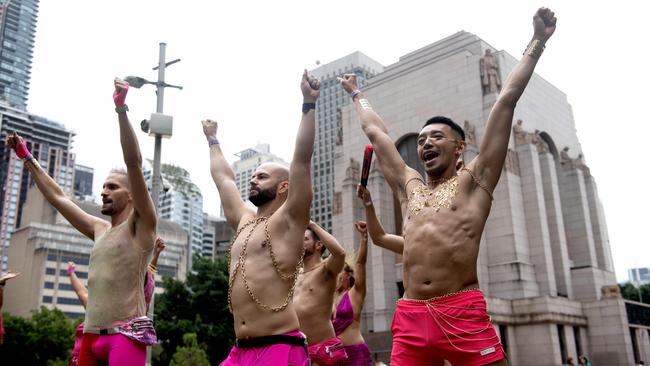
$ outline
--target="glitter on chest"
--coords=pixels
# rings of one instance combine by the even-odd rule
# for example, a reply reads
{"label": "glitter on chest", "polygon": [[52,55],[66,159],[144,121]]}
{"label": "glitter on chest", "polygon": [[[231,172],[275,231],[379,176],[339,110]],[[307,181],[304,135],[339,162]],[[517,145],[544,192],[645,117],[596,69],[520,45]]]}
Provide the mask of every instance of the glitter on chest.
{"label": "glitter on chest", "polygon": [[432,208],[436,213],[442,208],[450,208],[454,199],[458,192],[458,176],[454,176],[439,185],[435,191],[424,185],[419,185],[410,192],[408,203],[408,209],[409,217],[416,215],[425,208]]}

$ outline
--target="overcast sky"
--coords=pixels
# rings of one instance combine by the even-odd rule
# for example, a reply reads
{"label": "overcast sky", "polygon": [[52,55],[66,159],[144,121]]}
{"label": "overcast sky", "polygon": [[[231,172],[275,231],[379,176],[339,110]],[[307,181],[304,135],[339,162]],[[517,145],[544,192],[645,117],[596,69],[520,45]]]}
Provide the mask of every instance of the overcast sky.
{"label": "overcast sky", "polygon": [[[207,117],[219,120],[219,138],[230,162],[234,153],[263,141],[271,144],[271,151],[289,162],[300,117],[301,94],[298,86],[303,68],[316,68],[315,61],[328,62],[358,50],[387,66],[394,63],[403,55],[461,30],[472,32],[496,48],[519,57],[532,35],[532,14],[542,5],[555,10],[559,25],[535,71],[564,92],[572,106],[579,137],[587,163],[595,177],[605,210],[618,280],[626,280],[628,267],[650,265],[650,240],[645,229],[648,224],[650,201],[647,166],[643,164],[650,130],[647,109],[649,101],[649,34],[646,27],[648,1],[587,2],[567,1],[448,1],[317,1],[114,1],[40,1],[28,111],[59,121],[76,132],[74,151],[77,155],[77,163],[95,167],[94,192],[96,196],[109,169],[122,164],[117,121],[111,96],[113,76],[138,75],[155,81],[158,74],[150,69],[158,63],[158,42],[167,42],[167,60],[179,58],[183,60],[167,69],[166,82],[182,85],[184,90],[166,89],[164,113],[174,115],[174,136],[163,141],[162,161],[185,167],[203,192],[205,212],[218,214],[218,194],[209,174],[208,151],[199,121]],[[135,125],[155,111],[156,101],[153,85],[129,91],[130,118]],[[153,138],[137,131],[144,158],[153,158]]]}

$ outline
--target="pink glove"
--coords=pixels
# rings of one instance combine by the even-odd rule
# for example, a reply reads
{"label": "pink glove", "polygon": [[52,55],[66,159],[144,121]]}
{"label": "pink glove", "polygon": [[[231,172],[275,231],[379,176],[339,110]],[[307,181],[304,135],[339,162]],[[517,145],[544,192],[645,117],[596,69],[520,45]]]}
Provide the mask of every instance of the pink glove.
{"label": "pink glove", "polygon": [[71,276],[72,273],[74,273],[76,268],[74,263],[69,263],[71,264],[68,264],[67,272],[68,276]]}
{"label": "pink glove", "polygon": [[116,107],[120,107],[124,105],[129,86],[125,81],[123,88],[118,90],[116,89],[113,94],[113,96],[114,102]]}
{"label": "pink glove", "polygon": [[26,159],[30,160],[34,158],[33,157],[29,150],[28,150],[25,142],[23,138],[18,136],[16,145],[14,148],[15,152],[20,159]]}

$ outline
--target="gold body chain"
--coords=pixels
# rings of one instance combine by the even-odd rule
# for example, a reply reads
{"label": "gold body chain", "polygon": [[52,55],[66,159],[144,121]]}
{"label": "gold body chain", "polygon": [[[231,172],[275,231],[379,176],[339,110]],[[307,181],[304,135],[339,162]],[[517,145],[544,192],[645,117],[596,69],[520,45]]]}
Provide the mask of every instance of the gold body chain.
{"label": "gold body chain", "polygon": [[[272,248],[270,234],[268,228],[268,221],[272,215],[255,218],[250,220],[237,231],[232,240],[228,257],[228,267],[230,272],[232,249],[236,240],[244,229],[252,225],[253,226],[244,240],[243,246],[234,269],[229,278],[228,299],[228,305],[232,314],[232,291],[235,279],[239,269],[241,266],[241,272],[244,285],[250,297],[257,305],[266,310],[277,312],[284,310],[292,299],[296,284],[299,272],[303,265],[304,247],[300,257],[299,261],[293,274],[288,275],[283,273],[280,269]],[[247,245],[252,234],[258,226],[264,223],[265,241],[261,244],[268,247],[272,264],[276,272],[281,279],[287,281],[293,279],[293,283],[290,288],[283,304],[279,306],[271,306],[264,303],[257,297],[251,288],[247,280],[245,266]]]}
{"label": "gold body chain", "polygon": [[[414,177],[407,180],[404,187],[407,188],[408,184],[414,180],[420,181],[422,184],[414,188],[409,196],[408,202],[409,214],[414,215],[426,207],[431,207],[437,212],[442,208],[449,208],[458,191],[458,176],[455,175],[443,181],[434,191],[430,188],[418,177]],[[491,200],[494,199],[492,194],[484,183],[481,182],[470,169],[463,167],[460,171],[467,171],[475,183],[488,194]]]}
{"label": "gold body chain", "polygon": [[449,208],[458,191],[458,176],[455,175],[440,184],[435,191],[431,190],[428,186],[423,184],[416,187],[412,190],[408,200],[408,204],[409,216],[417,214],[426,207],[432,207],[436,213],[442,208]]}

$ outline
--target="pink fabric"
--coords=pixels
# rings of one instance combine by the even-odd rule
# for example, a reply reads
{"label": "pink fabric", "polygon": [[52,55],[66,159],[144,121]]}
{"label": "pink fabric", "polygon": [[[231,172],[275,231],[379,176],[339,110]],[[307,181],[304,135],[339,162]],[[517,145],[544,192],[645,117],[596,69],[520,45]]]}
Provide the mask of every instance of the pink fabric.
{"label": "pink fabric", "polygon": [[373,364],[370,351],[366,343],[362,343],[358,344],[345,346],[346,354],[347,352],[348,359],[344,361],[341,365],[344,366],[373,366]]}
{"label": "pink fabric", "polygon": [[125,365],[136,366],[141,366],[145,365],[146,359],[146,348],[144,344],[136,342],[121,334],[101,335],[86,333],[83,335],[78,366],[85,366],[106,365],[106,362],[99,361],[108,361],[107,366],[121,366]]}
{"label": "pink fabric", "polygon": [[393,335],[393,346],[390,365],[406,365],[410,366],[429,365],[442,366],[445,359],[454,365],[473,366],[489,364],[505,358],[505,353],[488,315],[484,296],[480,290],[474,290],[428,300],[424,302],[404,299],[398,301],[391,328]]}
{"label": "pink fabric", "polygon": [[128,92],[128,84],[126,84],[124,88],[120,90],[115,90],[113,94],[113,96],[114,102],[117,107],[123,106],[125,103],[126,96]]}
{"label": "pink fabric", "polygon": [[154,280],[155,282],[154,276],[150,271],[146,271],[145,278],[144,293],[145,301],[148,307],[151,302],[152,297],[154,292],[155,284]]}
{"label": "pink fabric", "polygon": [[76,268],[74,262],[73,264],[69,264],[67,268],[67,275],[69,276],[73,273],[75,272]]}
{"label": "pink fabric", "polygon": [[354,318],[354,314],[348,291],[344,294],[337,307],[335,316],[332,322],[335,331],[335,335],[338,336],[349,326],[353,323]]}
{"label": "pink fabric", "polygon": [[79,357],[81,349],[81,345],[83,336],[83,330],[84,324],[83,322],[78,325],[75,331],[75,341],[68,365],[71,366],[78,366]]}
{"label": "pink fabric", "polygon": [[312,361],[317,363],[322,366],[329,366],[340,365],[342,361],[347,360],[347,355],[342,342],[339,338],[335,337],[325,341],[309,346],[309,356]]}
{"label": "pink fabric", "polygon": [[[310,362],[304,347],[292,345],[278,344],[269,346],[243,349],[233,346],[229,355],[219,366],[276,366],[280,365],[303,366],[309,366]],[[304,337],[304,335],[298,330],[286,333],[285,335]]]}
{"label": "pink fabric", "polygon": [[24,158],[29,157],[31,158],[32,156],[30,152],[27,148],[26,144],[23,138],[21,137],[17,139],[19,141],[14,148],[15,152],[20,159],[26,159]]}

